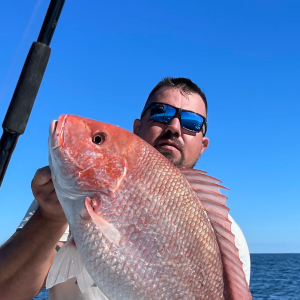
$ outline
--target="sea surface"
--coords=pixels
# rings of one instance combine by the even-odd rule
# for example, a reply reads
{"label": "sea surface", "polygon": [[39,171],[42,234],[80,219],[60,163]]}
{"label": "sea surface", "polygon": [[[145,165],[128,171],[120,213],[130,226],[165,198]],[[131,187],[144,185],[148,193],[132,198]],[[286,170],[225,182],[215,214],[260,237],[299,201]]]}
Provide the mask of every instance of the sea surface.
{"label": "sea surface", "polygon": [[[251,272],[250,289],[254,300],[300,300],[300,253],[298,254],[251,254]],[[39,295],[33,298],[37,300],[48,300],[48,292],[44,289]]]}
{"label": "sea surface", "polygon": [[300,300],[300,253],[296,254],[251,254],[251,270],[250,289],[254,300]]}

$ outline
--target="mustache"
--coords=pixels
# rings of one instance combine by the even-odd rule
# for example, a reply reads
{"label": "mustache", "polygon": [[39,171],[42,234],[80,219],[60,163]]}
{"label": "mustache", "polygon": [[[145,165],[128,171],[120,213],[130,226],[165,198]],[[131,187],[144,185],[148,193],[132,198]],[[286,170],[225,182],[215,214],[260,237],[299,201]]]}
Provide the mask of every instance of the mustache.
{"label": "mustache", "polygon": [[158,144],[159,140],[169,140],[176,144],[176,145],[181,153],[183,153],[184,149],[184,146],[181,141],[177,138],[175,136],[171,131],[167,131],[167,132],[160,136],[155,140],[155,144]]}

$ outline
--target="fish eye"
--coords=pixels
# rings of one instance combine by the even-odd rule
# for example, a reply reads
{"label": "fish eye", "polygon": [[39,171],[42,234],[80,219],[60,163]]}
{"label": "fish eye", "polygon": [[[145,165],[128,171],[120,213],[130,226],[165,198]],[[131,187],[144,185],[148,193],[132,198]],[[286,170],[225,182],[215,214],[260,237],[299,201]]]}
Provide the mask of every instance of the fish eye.
{"label": "fish eye", "polygon": [[104,133],[95,133],[92,140],[93,142],[94,143],[98,145],[102,144],[105,140],[106,138],[106,134]]}

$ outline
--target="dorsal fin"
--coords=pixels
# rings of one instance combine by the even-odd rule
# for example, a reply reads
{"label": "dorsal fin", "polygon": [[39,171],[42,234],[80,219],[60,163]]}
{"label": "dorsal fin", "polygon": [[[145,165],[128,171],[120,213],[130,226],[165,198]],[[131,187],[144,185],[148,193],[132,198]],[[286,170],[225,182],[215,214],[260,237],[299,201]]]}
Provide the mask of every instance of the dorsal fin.
{"label": "dorsal fin", "polygon": [[224,187],[220,185],[221,181],[205,174],[206,172],[197,170],[180,168],[181,173],[187,178],[192,188],[198,196],[199,200],[206,211],[216,235],[222,258],[224,274],[224,293],[225,299],[244,300],[248,300],[252,298],[243,268],[243,264],[239,257],[239,251],[235,244],[235,237],[231,231],[231,224],[232,224],[228,218],[228,213],[229,209],[226,205],[227,197],[221,194],[219,189]]}

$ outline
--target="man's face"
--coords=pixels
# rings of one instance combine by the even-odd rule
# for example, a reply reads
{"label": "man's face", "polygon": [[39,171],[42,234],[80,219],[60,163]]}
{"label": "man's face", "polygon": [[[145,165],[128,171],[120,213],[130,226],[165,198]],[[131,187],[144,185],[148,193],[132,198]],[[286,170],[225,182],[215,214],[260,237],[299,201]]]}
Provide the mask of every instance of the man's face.
{"label": "man's face", "polygon": [[[134,122],[134,133],[139,136],[159,151],[176,166],[192,168],[208,145],[209,140],[203,136],[203,132],[197,133],[191,132],[181,127],[179,119],[176,117],[168,124],[164,124],[156,122],[150,119],[150,109],[148,109],[143,116],[141,120],[136,119]],[[182,91],[183,90],[166,87],[162,87],[151,97],[148,103],[155,102],[159,102],[169,104],[176,107],[195,112],[206,117],[205,105],[200,95],[193,93],[187,94]]]}

